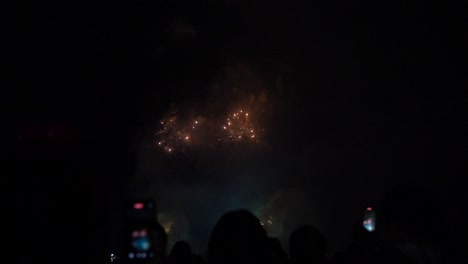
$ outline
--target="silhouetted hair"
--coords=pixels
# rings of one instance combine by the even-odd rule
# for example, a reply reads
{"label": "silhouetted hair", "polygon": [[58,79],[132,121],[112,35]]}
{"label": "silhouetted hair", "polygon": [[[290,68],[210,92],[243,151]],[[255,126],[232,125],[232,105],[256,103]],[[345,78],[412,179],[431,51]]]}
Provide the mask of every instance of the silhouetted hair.
{"label": "silhouetted hair", "polygon": [[319,230],[314,227],[309,225],[305,225],[296,229],[290,236],[289,242],[290,250],[290,256],[292,264],[300,264],[305,263],[310,264],[317,263],[321,263],[325,260],[326,252],[326,240],[323,234]]}
{"label": "silhouetted hair", "polygon": [[226,263],[244,263],[242,262],[257,263],[268,262],[268,257],[266,257],[267,247],[267,236],[266,232],[261,225],[259,220],[250,212],[246,210],[238,210],[229,212],[222,216],[214,227],[209,240],[208,247],[207,261],[209,264]]}

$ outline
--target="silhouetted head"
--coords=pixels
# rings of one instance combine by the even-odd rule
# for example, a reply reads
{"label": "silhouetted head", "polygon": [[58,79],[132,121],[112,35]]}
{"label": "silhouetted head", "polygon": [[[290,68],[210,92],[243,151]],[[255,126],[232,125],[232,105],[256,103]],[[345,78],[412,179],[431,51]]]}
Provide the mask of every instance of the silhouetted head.
{"label": "silhouetted head", "polygon": [[195,264],[205,264],[205,262],[204,258],[200,255],[196,254],[192,254],[192,263]]}
{"label": "silhouetted head", "polygon": [[163,226],[158,222],[156,222],[155,225],[154,233],[155,239],[155,243],[156,257],[159,262],[164,262],[166,259],[167,255],[167,244],[168,240],[167,239],[167,235]]}
{"label": "silhouetted head", "polygon": [[430,243],[437,229],[437,222],[439,221],[440,211],[435,195],[418,185],[401,185],[389,192],[382,200],[377,211],[378,230],[381,240],[388,244],[395,244],[411,242],[414,243]]}
{"label": "silhouetted head", "polygon": [[222,216],[217,223],[214,228],[209,239],[207,261],[209,264],[226,263],[244,263],[242,262],[257,263],[268,262],[267,251],[268,246],[267,242],[268,238],[266,232],[261,225],[259,220],[250,212],[246,210],[230,211]]}
{"label": "silhouetted head", "polygon": [[190,256],[192,252],[191,251],[191,247],[189,243],[185,241],[177,241],[172,248],[171,254],[170,255],[186,256]]}
{"label": "silhouetted head", "polygon": [[269,248],[275,261],[275,263],[284,263],[284,264],[288,263],[288,255],[286,251],[283,248],[279,239],[278,238],[270,237],[269,236],[268,241]]}
{"label": "silhouetted head", "polygon": [[300,227],[291,233],[289,241],[290,251],[290,259],[293,264],[308,264],[321,263],[325,260],[326,252],[326,240],[323,234],[317,229],[309,225],[304,226]]}
{"label": "silhouetted head", "polygon": [[170,262],[173,263],[178,264],[187,263],[187,264],[192,262],[192,254],[191,247],[189,243],[185,241],[177,241],[173,246],[170,254],[169,257]]}

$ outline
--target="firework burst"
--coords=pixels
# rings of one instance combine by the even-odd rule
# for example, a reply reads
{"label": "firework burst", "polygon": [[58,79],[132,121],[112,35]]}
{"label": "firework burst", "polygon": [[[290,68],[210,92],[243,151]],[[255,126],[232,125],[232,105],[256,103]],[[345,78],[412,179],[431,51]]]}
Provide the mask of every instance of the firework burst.
{"label": "firework burst", "polygon": [[158,148],[162,149],[168,153],[184,152],[189,146],[193,144],[193,137],[197,134],[197,130],[200,128],[201,124],[204,120],[201,118],[195,119],[188,122],[184,122],[178,119],[177,116],[170,116],[160,121],[160,128],[156,134],[157,138],[156,143]]}
{"label": "firework burst", "polygon": [[156,134],[156,147],[169,154],[185,152],[190,148],[209,148],[221,144],[246,142],[250,144],[259,142],[263,134],[264,130],[259,124],[255,112],[240,108],[238,111],[234,111],[221,118],[214,116],[207,118],[199,116],[196,118],[183,119],[174,114],[159,121],[159,128]]}
{"label": "firework burst", "polygon": [[240,109],[240,110],[232,113],[228,115],[228,117],[223,120],[220,131],[220,136],[218,139],[219,141],[228,142],[239,142],[243,141],[258,142],[260,132],[264,130],[262,128],[261,130],[255,121],[254,116],[251,112]]}

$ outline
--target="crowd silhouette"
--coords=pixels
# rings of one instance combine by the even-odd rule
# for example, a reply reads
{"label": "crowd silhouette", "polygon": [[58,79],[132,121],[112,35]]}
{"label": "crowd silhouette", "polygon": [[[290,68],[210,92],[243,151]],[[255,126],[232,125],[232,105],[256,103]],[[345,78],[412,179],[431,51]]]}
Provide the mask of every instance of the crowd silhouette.
{"label": "crowd silhouette", "polygon": [[[356,223],[352,231],[352,242],[343,250],[335,254],[328,251],[326,237],[319,229],[309,224],[297,227],[289,236],[289,244],[288,253],[282,246],[279,239],[273,237],[269,237],[259,220],[252,212],[242,209],[227,212],[218,220],[211,233],[205,258],[192,252],[191,245],[186,241],[179,241],[174,244],[168,256],[162,256],[158,258],[159,263],[176,264],[227,264],[250,263],[287,264],[309,264],[376,263],[401,263],[416,264],[465,263],[464,250],[453,246],[441,230],[440,223],[441,211],[434,195],[420,186],[414,185],[404,185],[396,188],[387,194],[377,206],[377,215],[378,227],[372,232],[365,229],[361,222]],[[162,241],[158,245],[158,252],[164,252],[167,245],[167,238],[161,226],[159,230],[163,232]]]}

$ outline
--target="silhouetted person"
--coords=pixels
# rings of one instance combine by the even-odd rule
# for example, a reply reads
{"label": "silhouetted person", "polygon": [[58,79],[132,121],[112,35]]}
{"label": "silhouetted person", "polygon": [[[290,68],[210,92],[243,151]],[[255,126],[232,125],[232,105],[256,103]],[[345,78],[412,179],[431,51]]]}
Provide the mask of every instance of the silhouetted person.
{"label": "silhouetted person", "polygon": [[323,263],[325,259],[326,253],[326,240],[323,234],[319,230],[314,227],[309,225],[305,225],[296,229],[290,236],[289,241],[289,246],[290,248],[289,253],[290,259],[292,264],[308,264]]}
{"label": "silhouetted person", "polygon": [[281,243],[279,239],[278,238],[270,237],[268,239],[268,243],[271,250],[271,253],[273,256],[275,263],[287,264],[288,262],[288,255],[281,245]]}
{"label": "silhouetted person", "polygon": [[437,242],[440,239],[439,235],[438,224],[440,217],[440,209],[435,195],[422,187],[417,185],[402,185],[389,192],[382,200],[377,211],[377,229],[380,240],[388,247],[397,250],[402,253],[415,263],[442,263],[442,252],[438,249]]}
{"label": "silhouetted person", "polygon": [[205,260],[204,259],[201,255],[197,254],[192,254],[192,263],[195,264],[205,264]]}
{"label": "silhouetted person", "polygon": [[215,226],[211,234],[208,244],[207,264],[224,264],[255,263],[272,263],[272,258],[268,249],[268,238],[266,232],[261,225],[259,220],[250,212],[246,210],[239,210],[229,212],[222,216]]}
{"label": "silhouetted person", "polygon": [[361,221],[355,224],[352,230],[352,241],[350,245],[343,250],[343,252],[340,252],[329,262],[339,264],[347,264],[358,263],[362,264],[381,263],[397,263],[401,264],[410,263],[408,258],[398,252],[397,251],[382,247],[377,242],[376,237],[374,232],[370,232],[365,229]]}
{"label": "silhouetted person", "polygon": [[185,241],[179,241],[175,243],[169,256],[169,263],[172,264],[188,264],[192,263],[192,254],[191,247],[189,243]]}
{"label": "silhouetted person", "polygon": [[163,263],[163,264],[167,263],[167,245],[168,241],[166,232],[163,226],[158,222],[157,223],[156,221],[154,230],[155,244],[154,246],[156,251],[156,259],[155,263]]}

